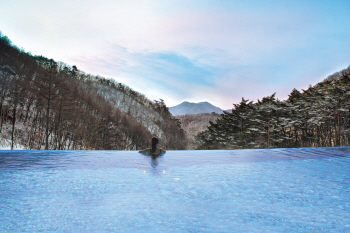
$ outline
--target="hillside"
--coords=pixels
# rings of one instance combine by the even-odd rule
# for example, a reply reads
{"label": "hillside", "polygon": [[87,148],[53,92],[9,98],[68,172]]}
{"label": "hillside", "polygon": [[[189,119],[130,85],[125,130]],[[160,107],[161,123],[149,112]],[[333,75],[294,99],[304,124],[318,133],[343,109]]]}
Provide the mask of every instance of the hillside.
{"label": "hillside", "polygon": [[210,127],[210,122],[211,122],[215,123],[220,116],[219,114],[215,113],[203,113],[199,114],[190,114],[178,116],[175,117],[180,120],[182,128],[184,129],[186,136],[188,141],[186,149],[191,150],[195,149],[200,145],[198,141],[195,138],[196,135],[206,130],[209,125]]}
{"label": "hillside", "polygon": [[210,113],[214,112],[219,114],[223,113],[223,110],[207,102],[193,103],[191,103],[186,101],[176,106],[170,107],[169,110],[171,114],[175,116],[182,115],[191,114]]}
{"label": "hillside", "polygon": [[281,101],[275,98],[275,94],[263,98],[256,103],[242,98],[241,102],[235,105],[231,112],[224,112],[216,123],[211,123],[207,130],[198,134],[196,138],[201,144],[200,149],[224,149],[247,148],[272,148],[295,147],[317,147],[350,146],[350,67],[330,76],[323,81],[305,90],[300,91],[293,89],[286,101]]}
{"label": "hillside", "polygon": [[35,56],[18,49],[7,37],[0,34],[0,124],[1,142],[9,142],[12,148],[16,145],[29,149],[97,149],[120,150],[137,150],[149,146],[151,137],[155,135],[159,137],[161,146],[166,149],[185,149],[185,135],[178,122],[171,114],[163,101],[150,101],[145,96],[118,82],[98,76],[93,76],[80,71],[76,66],[72,66],[40,56]]}

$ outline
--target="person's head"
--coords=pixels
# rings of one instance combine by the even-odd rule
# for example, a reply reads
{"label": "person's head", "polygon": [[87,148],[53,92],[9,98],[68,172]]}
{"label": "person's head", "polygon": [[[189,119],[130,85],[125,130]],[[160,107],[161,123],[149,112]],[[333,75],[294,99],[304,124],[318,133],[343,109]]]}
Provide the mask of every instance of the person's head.
{"label": "person's head", "polygon": [[154,136],[152,139],[152,152],[156,152],[155,151],[157,147],[158,142],[158,138]]}

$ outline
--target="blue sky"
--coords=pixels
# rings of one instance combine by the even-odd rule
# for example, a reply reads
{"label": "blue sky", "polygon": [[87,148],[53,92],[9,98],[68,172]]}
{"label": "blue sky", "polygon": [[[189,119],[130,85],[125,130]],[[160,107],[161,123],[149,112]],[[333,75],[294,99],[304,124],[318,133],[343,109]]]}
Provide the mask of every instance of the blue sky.
{"label": "blue sky", "polygon": [[255,101],[275,92],[278,99],[286,99],[293,88],[304,89],[321,81],[329,75],[350,65],[350,0],[261,1],[248,0],[234,1],[208,1],[204,0],[170,1],[138,1],[134,0],[116,1],[109,0],[89,1],[65,0],[57,1],[35,0],[12,0],[0,2],[0,30],[16,45],[36,55],[41,55],[73,65],[88,73],[115,79],[144,94],[151,99],[164,99],[168,106],[174,106],[184,101],[195,102],[207,101],[224,109],[229,109],[243,97]]}

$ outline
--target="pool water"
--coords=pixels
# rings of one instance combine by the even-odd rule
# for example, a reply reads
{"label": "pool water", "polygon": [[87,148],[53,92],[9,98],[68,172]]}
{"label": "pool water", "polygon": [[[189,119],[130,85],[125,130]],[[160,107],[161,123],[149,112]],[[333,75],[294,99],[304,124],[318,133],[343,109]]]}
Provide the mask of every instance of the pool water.
{"label": "pool water", "polygon": [[335,148],[264,149],[258,150],[167,151],[165,155],[154,158],[131,151],[0,151],[0,232],[260,232],[350,232],[350,147]]}

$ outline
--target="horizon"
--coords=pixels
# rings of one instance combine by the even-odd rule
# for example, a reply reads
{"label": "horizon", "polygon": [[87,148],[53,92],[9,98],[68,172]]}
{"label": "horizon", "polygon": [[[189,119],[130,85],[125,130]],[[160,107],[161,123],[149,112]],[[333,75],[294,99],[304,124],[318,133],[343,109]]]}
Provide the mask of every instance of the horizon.
{"label": "horizon", "polygon": [[230,109],[243,98],[255,101],[276,92],[276,99],[285,100],[293,89],[305,89],[322,81],[332,74],[350,66],[350,33],[347,29],[350,25],[350,1],[326,1],[309,2],[301,1],[260,1],[256,0],[247,2],[237,1],[222,2],[193,0],[160,2],[150,1],[85,1],[69,1],[65,0],[57,2],[34,0],[30,2],[22,0],[0,2],[0,8],[4,11],[0,16],[1,33],[11,40],[13,44],[34,55],[41,55],[67,64],[71,66],[76,65],[79,70],[88,73],[114,79],[143,94],[151,100],[163,99],[168,107],[173,107],[185,101],[194,103],[207,102],[222,109]]}

